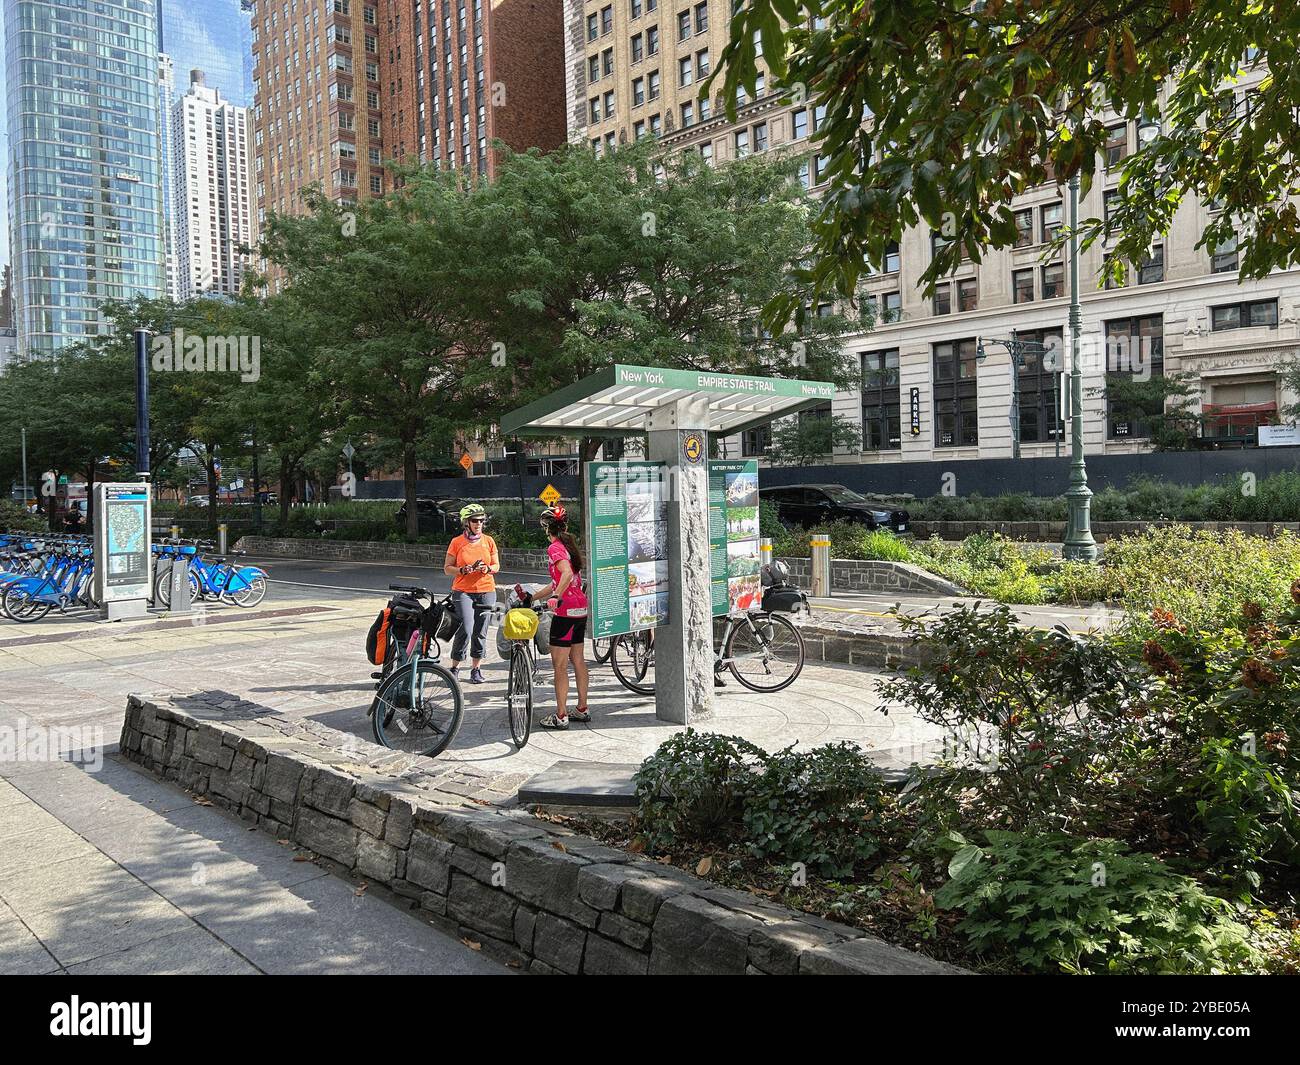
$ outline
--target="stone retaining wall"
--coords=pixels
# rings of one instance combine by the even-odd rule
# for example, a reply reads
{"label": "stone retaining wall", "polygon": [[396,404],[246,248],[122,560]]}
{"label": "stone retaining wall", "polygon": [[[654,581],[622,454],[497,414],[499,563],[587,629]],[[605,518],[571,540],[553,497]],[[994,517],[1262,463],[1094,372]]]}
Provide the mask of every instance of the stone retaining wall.
{"label": "stone retaining wall", "polygon": [[432,789],[426,780],[437,761],[411,758],[337,733],[339,744],[276,718],[269,710],[217,693],[158,701],[129,697],[120,746],[123,755],[273,833],[314,851],[343,871],[383,885],[448,933],[479,942],[485,953],[535,973],[648,974],[950,974],[962,971],[891,945],[846,926],[812,917],[603,845],[517,810],[449,805],[446,778]]}
{"label": "stone retaining wall", "polygon": [[[912,530],[917,539],[928,539],[934,535],[946,540],[959,541],[977,533],[999,533],[1012,539],[1046,543],[1059,543],[1064,539],[1066,528],[1065,520],[1029,521],[956,521],[919,519],[912,521]],[[1113,538],[1140,534],[1151,529],[1177,524],[1186,525],[1194,530],[1223,532],[1235,529],[1249,535],[1269,537],[1277,536],[1284,530],[1300,534],[1300,522],[1245,522],[1095,521],[1090,525],[1095,539],[1100,543]]]}
{"label": "stone retaining wall", "polygon": [[[957,597],[970,594],[964,589],[917,566],[905,563],[886,561],[831,559],[831,580],[833,590],[866,593],[897,594],[911,593]],[[811,586],[811,559],[781,557],[781,561],[789,567],[792,580],[805,589]]]}

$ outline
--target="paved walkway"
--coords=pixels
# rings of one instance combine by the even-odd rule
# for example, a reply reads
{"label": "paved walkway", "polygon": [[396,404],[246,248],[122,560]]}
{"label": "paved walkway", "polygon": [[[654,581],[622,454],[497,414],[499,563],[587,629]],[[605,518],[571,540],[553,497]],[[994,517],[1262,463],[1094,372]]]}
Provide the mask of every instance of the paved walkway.
{"label": "paved walkway", "polygon": [[483,974],[508,971],[396,906],[330,873],[222,811],[212,808],[110,756],[96,772],[67,761],[0,764],[0,940],[0,974],[209,974],[306,973]]}

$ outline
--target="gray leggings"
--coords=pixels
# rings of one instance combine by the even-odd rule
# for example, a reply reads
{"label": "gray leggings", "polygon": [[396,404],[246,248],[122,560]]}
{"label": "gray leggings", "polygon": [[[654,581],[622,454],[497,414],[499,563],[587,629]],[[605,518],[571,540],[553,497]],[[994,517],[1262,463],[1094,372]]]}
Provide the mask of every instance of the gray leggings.
{"label": "gray leggings", "polygon": [[[470,657],[474,660],[482,659],[485,650],[487,629],[491,615],[489,611],[474,612],[473,604],[492,605],[496,602],[496,591],[471,593],[454,591],[451,603],[457,614],[459,626],[453,638],[452,659],[459,662],[464,659],[467,639],[470,645]],[[472,639],[467,638],[472,632]]]}

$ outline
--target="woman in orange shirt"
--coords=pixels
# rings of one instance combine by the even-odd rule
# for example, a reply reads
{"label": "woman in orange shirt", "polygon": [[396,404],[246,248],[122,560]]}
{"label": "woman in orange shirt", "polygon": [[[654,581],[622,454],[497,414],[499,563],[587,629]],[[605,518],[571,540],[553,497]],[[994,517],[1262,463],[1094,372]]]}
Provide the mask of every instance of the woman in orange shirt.
{"label": "woman in orange shirt", "polygon": [[469,504],[460,510],[463,533],[453,539],[448,548],[444,564],[444,573],[454,578],[452,588],[453,606],[460,620],[460,626],[453,640],[450,672],[456,676],[468,643],[471,661],[470,683],[480,684],[484,682],[480,667],[485,645],[485,637],[490,615],[488,611],[474,611],[474,605],[493,605],[497,601],[494,574],[500,571],[500,561],[495,540],[483,531],[488,515],[480,504]]}

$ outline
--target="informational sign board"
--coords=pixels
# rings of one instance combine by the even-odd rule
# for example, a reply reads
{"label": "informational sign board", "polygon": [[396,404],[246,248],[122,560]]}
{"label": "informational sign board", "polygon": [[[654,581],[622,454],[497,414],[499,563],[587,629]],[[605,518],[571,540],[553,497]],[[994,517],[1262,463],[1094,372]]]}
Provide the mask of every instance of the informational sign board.
{"label": "informational sign board", "polygon": [[713,616],[757,610],[762,600],[759,523],[758,466],[756,460],[742,461],[709,461],[709,529]]}
{"label": "informational sign board", "polygon": [[586,526],[588,558],[589,635],[595,639],[663,625],[668,619],[668,549],[667,498],[663,462],[593,462],[587,464]]}
{"label": "informational sign board", "polygon": [[1271,446],[1295,446],[1300,445],[1300,427],[1293,425],[1259,425],[1258,430],[1258,443],[1260,447]]}
{"label": "informational sign board", "polygon": [[102,605],[133,600],[148,600],[152,589],[151,528],[151,500],[148,485],[143,483],[100,483],[95,486],[95,577],[96,597]]}

